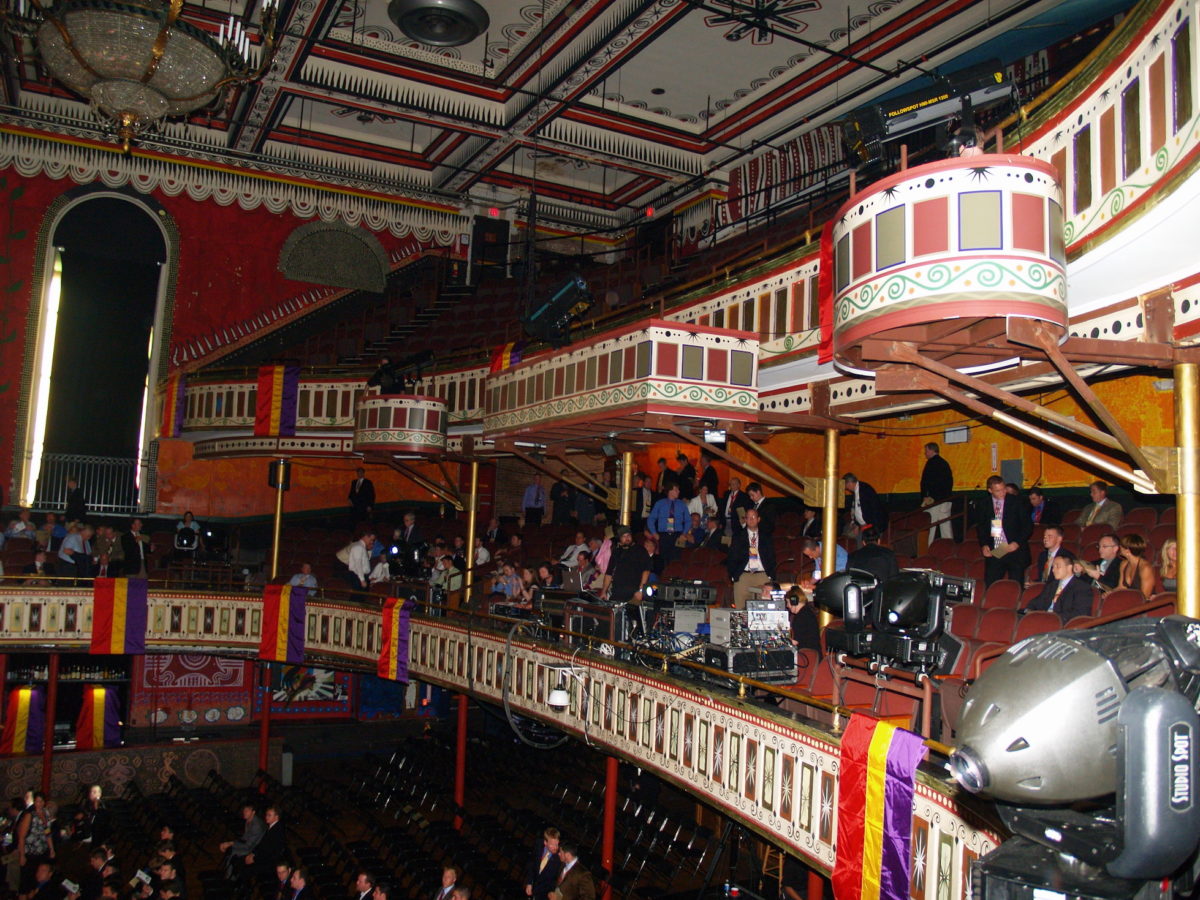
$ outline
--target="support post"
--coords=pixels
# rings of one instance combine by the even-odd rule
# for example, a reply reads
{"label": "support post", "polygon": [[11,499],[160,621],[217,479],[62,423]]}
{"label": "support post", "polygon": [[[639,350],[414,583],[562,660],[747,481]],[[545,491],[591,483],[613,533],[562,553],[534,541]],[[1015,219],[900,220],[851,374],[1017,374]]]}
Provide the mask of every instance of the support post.
{"label": "support post", "polygon": [[632,493],[634,480],[633,475],[633,451],[624,451],[622,455],[621,474],[621,500],[619,512],[619,521],[621,525],[630,526],[631,522],[632,504],[633,497]]}
{"label": "support post", "polygon": [[[604,804],[602,825],[601,866],[612,875],[613,871],[615,850],[615,830],[618,784],[618,759],[609,755],[606,759]],[[612,886],[606,882],[601,896],[603,900],[612,900]]]}
{"label": "support post", "polygon": [[286,460],[281,458],[275,462],[276,492],[276,501],[273,528],[273,536],[271,566],[271,578],[275,579],[279,574],[278,570],[280,551],[280,541],[283,511],[283,499],[286,486],[286,474],[287,464]]}
{"label": "support post", "polygon": [[51,796],[51,782],[53,758],[54,730],[56,718],[57,694],[59,676],[60,654],[52,651],[49,656],[44,727],[41,791],[47,796]]}
{"label": "support post", "polygon": [[1181,363],[1174,366],[1175,439],[1178,449],[1177,535],[1178,539],[1178,566],[1177,611],[1189,617],[1200,618],[1200,436],[1196,435],[1200,423],[1200,365],[1193,363]]}
{"label": "support post", "polygon": [[454,797],[456,809],[453,825],[456,831],[461,831],[464,823],[461,813],[465,806],[465,786],[468,720],[468,696],[460,693],[457,698],[457,720],[455,770]]}
{"label": "support post", "polygon": [[472,459],[470,466],[470,481],[466,547],[467,555],[467,564],[463,584],[463,605],[470,609],[471,595],[474,577],[474,561],[475,557],[474,544],[475,533],[477,525],[479,460]]}
{"label": "support post", "polygon": [[4,687],[7,685],[7,678],[9,654],[0,654],[0,725],[2,725],[5,719],[7,703],[7,692]]}
{"label": "support post", "polygon": [[[261,664],[260,679],[260,687],[262,691],[262,714],[260,718],[258,767],[262,772],[267,772],[269,763],[270,719],[272,698],[271,691],[271,665],[269,661]],[[260,792],[265,793],[267,789],[266,779],[262,779],[260,783]]]}
{"label": "support post", "polygon": [[807,894],[807,900],[822,900],[824,889],[824,880],[818,872],[810,869],[808,873]]}
{"label": "support post", "polygon": [[[823,575],[828,575],[836,569],[838,494],[839,487],[838,470],[839,435],[837,429],[827,428],[825,432],[824,503],[822,515],[822,548],[821,571]],[[821,610],[818,615],[820,625],[823,629],[830,623],[832,616],[827,612]]]}

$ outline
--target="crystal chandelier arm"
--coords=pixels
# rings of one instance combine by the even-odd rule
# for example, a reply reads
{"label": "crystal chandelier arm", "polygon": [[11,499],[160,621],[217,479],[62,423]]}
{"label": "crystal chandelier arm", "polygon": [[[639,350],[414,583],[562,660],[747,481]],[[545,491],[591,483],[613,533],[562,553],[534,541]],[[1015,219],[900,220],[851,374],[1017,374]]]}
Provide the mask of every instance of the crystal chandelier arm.
{"label": "crystal chandelier arm", "polygon": [[45,19],[52,23],[61,36],[64,45],[78,64],[90,75],[99,80],[101,77],[79,52],[69,31],[60,19],[41,5],[40,0],[29,0],[32,4]]}
{"label": "crystal chandelier arm", "polygon": [[165,20],[153,45],[149,62],[141,79],[142,83],[148,83],[154,75],[165,52],[167,44],[170,38],[171,31],[183,8],[183,0],[171,0]]}

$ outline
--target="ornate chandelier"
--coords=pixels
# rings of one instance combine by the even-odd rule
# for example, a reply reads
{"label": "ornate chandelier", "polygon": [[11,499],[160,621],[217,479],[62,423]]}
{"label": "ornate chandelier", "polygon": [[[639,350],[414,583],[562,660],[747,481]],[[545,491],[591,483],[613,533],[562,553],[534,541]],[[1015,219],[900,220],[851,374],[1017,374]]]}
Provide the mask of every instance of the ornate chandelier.
{"label": "ornate chandelier", "polygon": [[154,0],[114,2],[107,0],[57,0],[44,5],[38,0],[13,0],[3,14],[4,24],[15,35],[32,39],[50,75],[69,89],[89,100],[98,119],[117,134],[126,152],[138,135],[169,118],[182,116],[218,101],[228,87],[259,80],[274,56],[278,0],[263,0],[258,38],[262,48],[253,52],[248,24],[254,0],[249,0],[244,18],[229,16],[216,35],[180,19],[184,0]]}

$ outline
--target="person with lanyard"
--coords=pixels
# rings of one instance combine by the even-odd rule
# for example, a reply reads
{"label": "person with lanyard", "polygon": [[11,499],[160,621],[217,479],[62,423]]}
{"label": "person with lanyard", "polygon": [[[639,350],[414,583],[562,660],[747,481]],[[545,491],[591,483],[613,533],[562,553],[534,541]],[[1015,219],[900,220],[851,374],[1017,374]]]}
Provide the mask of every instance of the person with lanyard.
{"label": "person with lanyard", "polygon": [[668,488],[666,497],[655,503],[646,525],[647,533],[656,538],[659,544],[659,551],[664,569],[678,554],[677,541],[690,525],[690,515],[686,503],[679,499],[680,493],[679,485],[672,483]]}
{"label": "person with lanyard", "polygon": [[982,555],[985,561],[985,586],[1005,577],[1021,583],[1030,564],[1028,542],[1033,530],[1032,522],[1027,508],[1020,498],[1007,495],[1004,479],[994,474],[988,478],[986,484],[988,496],[981,499],[976,511],[976,525]]}
{"label": "person with lanyard", "polygon": [[1052,577],[1047,581],[1040,594],[1029,603],[1026,611],[1035,611],[1046,610],[1058,614],[1064,624],[1077,617],[1091,615],[1094,597],[1092,588],[1085,579],[1074,577],[1074,556],[1068,551],[1062,550],[1055,555],[1052,562]]}
{"label": "person with lanyard", "polygon": [[747,599],[760,597],[763,585],[773,580],[775,569],[775,556],[772,537],[761,530],[758,510],[751,509],[746,512],[745,529],[734,536],[727,559],[727,568],[730,578],[734,583],[733,599],[735,609],[745,609]]}
{"label": "person with lanyard", "polygon": [[535,474],[531,483],[526,487],[523,495],[522,504],[526,526],[540,526],[545,511],[546,501],[546,495],[542,483],[542,478],[541,474]]}

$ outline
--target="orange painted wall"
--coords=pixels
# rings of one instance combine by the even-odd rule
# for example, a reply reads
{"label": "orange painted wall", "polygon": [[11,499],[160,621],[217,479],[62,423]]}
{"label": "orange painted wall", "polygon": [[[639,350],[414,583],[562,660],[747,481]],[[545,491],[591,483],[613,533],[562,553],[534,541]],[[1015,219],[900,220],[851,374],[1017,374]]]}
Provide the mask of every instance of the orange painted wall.
{"label": "orange painted wall", "polygon": [[[159,452],[158,513],[177,516],[190,509],[199,518],[226,518],[274,515],[276,492],[267,485],[268,458],[217,460],[197,460],[192,457],[192,443],[184,440],[162,440]],[[293,460],[291,488],[285,498],[285,511],[348,509],[347,492],[359,460],[343,459]],[[367,477],[374,482],[378,504],[409,501],[438,503],[440,499],[390,468],[377,465],[364,465]],[[413,465],[416,471],[437,482],[444,480],[435,465]],[[448,463],[447,469],[454,477],[458,465]]]}
{"label": "orange painted wall", "polygon": [[[988,476],[993,475],[991,444],[997,444],[996,460],[1022,459],[1026,486],[1038,481],[1048,488],[1081,487],[1097,479],[1113,481],[1103,473],[1082,468],[1066,457],[1015,434],[984,424],[953,408],[903,418],[891,418],[864,422],[860,433],[844,435],[840,441],[839,474],[851,471],[884,493],[917,493],[924,459],[923,445],[936,440],[955,474],[956,490],[981,489]],[[1153,384],[1160,376],[1134,375],[1094,385],[1095,392],[1140,446],[1173,446],[1173,393],[1154,390]],[[824,438],[817,433],[791,433],[775,435],[766,447],[793,475],[820,476],[824,466]],[[665,456],[675,469],[674,454],[681,448],[695,461],[699,448],[681,443],[664,443],[651,445],[635,459],[642,472],[657,473],[656,459]],[[1064,390],[1053,390],[1041,395],[1041,403],[1090,425],[1095,423]],[[942,432],[950,426],[968,426],[970,438],[966,444],[945,445]],[[779,472],[731,441],[728,453],[763,469]],[[728,483],[729,466],[721,461],[717,464],[722,492]],[[768,496],[780,492],[767,487]],[[743,487],[750,478],[742,473]],[[1038,402],[1037,395],[1026,395]]]}

